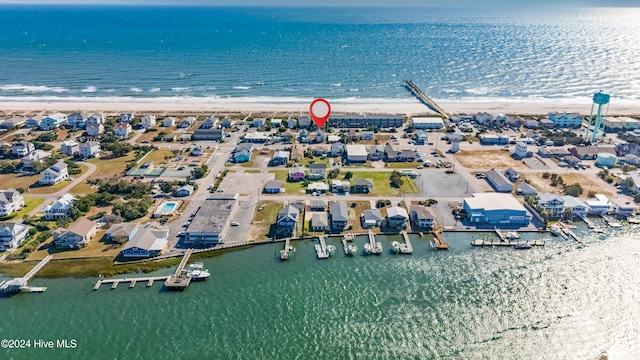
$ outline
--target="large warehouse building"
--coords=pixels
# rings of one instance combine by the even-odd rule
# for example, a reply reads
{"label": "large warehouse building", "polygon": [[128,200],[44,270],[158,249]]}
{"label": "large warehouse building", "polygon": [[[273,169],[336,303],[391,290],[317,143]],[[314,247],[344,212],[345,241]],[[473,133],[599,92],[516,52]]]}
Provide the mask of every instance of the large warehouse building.
{"label": "large warehouse building", "polygon": [[474,193],[472,198],[464,198],[464,209],[468,216],[470,224],[501,226],[528,226],[531,219],[531,216],[517,199],[510,194],[490,193]]}

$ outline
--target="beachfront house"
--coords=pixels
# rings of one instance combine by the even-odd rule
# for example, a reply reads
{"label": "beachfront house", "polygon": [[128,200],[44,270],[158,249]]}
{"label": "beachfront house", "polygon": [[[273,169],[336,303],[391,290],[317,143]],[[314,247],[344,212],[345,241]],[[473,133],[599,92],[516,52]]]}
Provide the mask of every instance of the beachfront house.
{"label": "beachfront house", "polygon": [[47,220],[54,220],[66,217],[73,206],[73,202],[76,198],[72,195],[67,193],[59,197],[53,204],[47,205],[44,209],[45,214],[44,218]]}
{"label": "beachfront house", "polygon": [[154,222],[143,225],[139,225],[134,223],[126,223],[113,225],[112,228],[117,225],[121,225],[114,229],[113,233],[118,235],[120,239],[126,238],[126,242],[121,253],[122,257],[133,258],[146,258],[155,257],[163,253],[168,247],[168,241],[169,231],[164,227]]}
{"label": "beachfront house", "polygon": [[21,158],[27,155],[35,150],[35,145],[27,141],[21,141],[16,143],[12,144],[11,151],[13,154],[20,158]]}
{"label": "beachfront house", "polygon": [[409,217],[406,210],[402,207],[398,206],[392,206],[387,209],[387,227],[402,229],[406,228],[408,223]]}
{"label": "beachfront house", "polygon": [[188,128],[195,124],[196,122],[196,117],[190,116],[188,117],[186,117],[181,120],[178,125],[178,128]]}
{"label": "beachfront house", "polygon": [[69,115],[68,114],[67,121],[68,125],[73,129],[84,129],[86,126],[88,116],[89,117],[88,113],[75,112]]}
{"label": "beachfront house", "polygon": [[302,129],[306,129],[310,127],[312,122],[311,118],[309,116],[305,115],[298,117],[298,128]]}
{"label": "beachfront house", "polygon": [[288,205],[279,211],[276,222],[277,230],[276,229],[277,236],[282,237],[289,237],[294,235],[295,229],[297,224],[298,224],[300,212],[294,205]]}
{"label": "beachfront house", "polygon": [[104,132],[104,125],[99,116],[92,116],[87,119],[85,130],[87,136],[92,137],[98,136],[102,133]]}
{"label": "beachfront house", "polygon": [[96,223],[83,217],[70,226],[69,229],[59,228],[53,232],[53,240],[56,248],[64,248],[77,249],[85,247],[92,238],[96,235],[97,231]]}
{"label": "beachfront house", "polygon": [[114,129],[114,135],[121,138],[126,138],[131,133],[132,129],[132,127],[130,123],[124,122],[120,122],[115,124]]}
{"label": "beachfront house", "polygon": [[379,209],[368,209],[363,211],[361,217],[361,224],[363,228],[368,229],[375,227],[380,227],[382,223],[383,218]]}
{"label": "beachfront house", "polygon": [[24,205],[24,197],[15,189],[10,188],[5,190],[0,190],[0,217],[5,217],[10,215],[15,212],[19,211]]}
{"label": "beachfront house", "polygon": [[79,150],[79,144],[76,142],[72,140],[65,140],[61,145],[61,152],[66,155],[70,156],[74,156]]}
{"label": "beachfront house", "polygon": [[79,156],[85,159],[92,158],[96,158],[100,156],[100,151],[101,151],[99,142],[92,141],[88,141],[79,145]]}
{"label": "beachfront house", "polygon": [[65,180],[69,179],[68,166],[64,161],[60,160],[50,167],[41,172],[41,176],[39,180],[39,184],[47,186],[54,185]]}
{"label": "beachfront house", "polygon": [[154,127],[156,124],[156,117],[155,115],[147,114],[141,118],[141,124],[142,128],[146,129],[150,129]]}
{"label": "beachfront house", "polygon": [[548,119],[553,122],[554,125],[560,128],[573,128],[577,129],[582,126],[583,118],[579,113],[555,112],[548,112]]}
{"label": "beachfront house", "polygon": [[134,119],[135,114],[133,113],[121,113],[119,116],[119,117],[117,122],[126,123],[131,123]]}
{"label": "beachfront house", "polygon": [[43,117],[39,125],[39,129],[42,130],[47,131],[60,128],[63,125],[67,124],[67,115],[60,113],[56,113]]}
{"label": "beachfront house", "polygon": [[175,126],[176,122],[176,118],[171,116],[164,118],[161,123],[162,127],[170,127]]}
{"label": "beachfront house", "polygon": [[26,238],[28,235],[28,231],[29,227],[23,224],[13,222],[15,223],[0,223],[0,251],[5,251],[18,248]]}
{"label": "beachfront house", "polygon": [[221,121],[220,126],[227,129],[232,127],[235,125],[235,121],[232,119],[228,117],[226,117]]}
{"label": "beachfront house", "polygon": [[340,202],[333,202],[331,205],[331,229],[335,231],[342,231],[347,227],[349,223],[349,219],[348,210],[346,203]]}

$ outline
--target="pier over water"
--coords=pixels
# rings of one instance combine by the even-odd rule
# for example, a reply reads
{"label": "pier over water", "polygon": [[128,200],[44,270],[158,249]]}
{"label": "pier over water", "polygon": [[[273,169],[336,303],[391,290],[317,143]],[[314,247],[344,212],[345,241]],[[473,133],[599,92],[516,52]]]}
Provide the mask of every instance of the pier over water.
{"label": "pier over water", "polygon": [[404,83],[405,87],[409,90],[420,100],[432,110],[436,112],[446,120],[448,120],[449,116],[435,101],[428,96],[411,80],[405,80]]}
{"label": "pier over water", "polygon": [[53,258],[52,255],[49,255],[43,259],[23,277],[17,278],[7,281],[0,283],[0,292],[7,293],[16,293],[21,291],[38,292],[42,292],[47,289],[44,287],[31,287],[27,285],[28,281],[34,276]]}

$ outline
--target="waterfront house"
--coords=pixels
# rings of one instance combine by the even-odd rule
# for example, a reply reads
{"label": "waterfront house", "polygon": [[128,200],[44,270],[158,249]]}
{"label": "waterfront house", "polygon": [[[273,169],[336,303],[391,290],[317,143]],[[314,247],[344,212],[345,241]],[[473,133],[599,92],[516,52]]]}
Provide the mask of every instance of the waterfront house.
{"label": "waterfront house", "polygon": [[331,229],[337,231],[341,231],[345,229],[349,224],[349,220],[348,209],[346,204],[342,202],[333,202],[331,206]]}
{"label": "waterfront house", "polygon": [[333,193],[346,193],[350,191],[351,185],[349,181],[347,180],[342,180],[335,179],[331,180],[331,189]]}
{"label": "waterfront house", "polygon": [[375,227],[380,227],[382,223],[382,217],[381,213],[379,209],[368,209],[363,211],[361,217],[361,224],[363,228],[368,229]]}
{"label": "waterfront house", "polygon": [[327,183],[323,182],[312,182],[314,183],[310,183],[307,187],[307,192],[314,193],[312,192],[321,193],[325,193],[329,191],[329,186]]}
{"label": "waterfront house", "polygon": [[353,193],[362,194],[368,194],[372,191],[373,187],[373,179],[369,178],[356,178],[353,185],[352,190]]}
{"label": "waterfront house", "polygon": [[472,225],[484,225],[501,227],[526,226],[530,224],[531,216],[520,202],[510,194],[492,193],[474,193],[472,198],[464,198],[463,208],[467,216],[467,221]]}
{"label": "waterfront house", "polygon": [[606,196],[602,194],[595,194],[595,200],[589,199],[585,201],[586,204],[590,209],[589,213],[594,214],[605,214],[613,210],[613,204],[610,199]]}
{"label": "waterfront house", "polygon": [[88,141],[79,145],[79,154],[82,158],[86,159],[91,158],[96,158],[100,156],[101,149],[100,148],[100,143],[98,142],[92,141]]}
{"label": "waterfront house", "polygon": [[355,114],[357,115],[330,115],[327,122],[329,126],[336,128],[367,128],[371,127],[380,128],[397,128],[402,126],[403,122],[403,115],[397,114],[369,114],[361,115]]}
{"label": "waterfront house", "polygon": [[131,113],[123,113],[121,114],[120,114],[117,122],[124,123],[130,123],[133,121],[134,117],[135,114]]}
{"label": "waterfront house", "polygon": [[41,120],[42,120],[42,116],[31,116],[26,119],[24,123],[25,127],[36,129],[34,128],[39,128]]}
{"label": "waterfront house", "polygon": [[97,231],[96,223],[83,217],[70,226],[68,230],[63,228],[59,228],[53,232],[53,241],[56,248],[63,248],[78,249],[86,246],[91,239],[96,235]]}
{"label": "waterfront house", "polygon": [[313,164],[309,164],[309,171],[308,178],[311,180],[316,180],[325,179],[327,174],[327,165],[323,163],[311,163]]}
{"label": "waterfront house", "polygon": [[486,112],[479,112],[475,114],[474,119],[477,123],[485,125],[488,125],[492,123],[495,119],[494,115]]}
{"label": "waterfront house", "polygon": [[74,156],[79,150],[79,144],[76,142],[72,140],[67,140],[61,143],[61,152],[66,155],[70,156]]}
{"label": "waterfront house", "polygon": [[150,129],[154,127],[156,124],[156,117],[155,115],[147,114],[141,118],[141,124],[142,128],[146,129]]}
{"label": "waterfront house", "polygon": [[38,182],[42,185],[54,185],[65,180],[69,179],[68,166],[64,161],[60,160],[50,167],[41,172],[41,176]]}
{"label": "waterfront house", "polygon": [[551,217],[558,217],[562,215],[565,211],[565,206],[564,201],[561,196],[554,194],[548,193],[544,193],[537,196],[537,205],[538,207],[547,211]]}
{"label": "waterfront house", "polygon": [[310,127],[312,123],[312,121],[310,117],[306,115],[305,115],[298,117],[298,128],[302,129],[306,129]]}
{"label": "waterfront house", "polygon": [[155,222],[151,222],[144,225],[140,225],[133,223],[128,223],[133,225],[118,224],[111,226],[122,225],[117,229],[119,234],[123,234],[127,232],[128,228],[132,228],[126,236],[127,241],[121,252],[123,257],[132,258],[146,258],[155,257],[163,253],[168,247],[168,241],[169,231],[164,227]]}
{"label": "waterfront house", "polygon": [[194,191],[194,186],[192,185],[186,185],[182,186],[175,191],[175,196],[178,197],[183,197],[190,196]]}
{"label": "waterfront house", "polygon": [[580,216],[585,216],[592,211],[589,206],[582,200],[578,198],[571,196],[567,195],[562,197],[563,202],[564,200],[565,212],[571,209],[571,213]]}
{"label": "waterfront house", "polygon": [[275,151],[273,156],[269,164],[271,166],[275,166],[287,164],[289,161],[289,156],[290,156],[288,151],[280,150],[276,150],[278,151]]}
{"label": "waterfront house", "polygon": [[251,127],[258,128],[262,127],[265,125],[266,121],[266,119],[262,118],[254,118],[252,122],[251,123]]}
{"label": "waterfront house", "polygon": [[83,129],[86,127],[87,119],[90,115],[87,113],[75,112],[69,115],[68,114],[67,121],[68,125],[73,129]]}
{"label": "waterfront house", "polygon": [[411,205],[410,208],[410,217],[417,226],[421,228],[433,228],[434,224],[434,217],[429,208],[421,205]]}
{"label": "waterfront house", "polygon": [[0,190],[0,217],[5,217],[10,215],[15,212],[19,211],[24,205],[24,197],[15,189],[10,188],[5,190]]}
{"label": "waterfront house", "polygon": [[53,204],[47,205],[44,209],[45,214],[44,218],[47,220],[55,220],[59,218],[63,218],[67,216],[73,205],[75,198],[73,195],[67,193],[59,197]]}
{"label": "waterfront house", "polygon": [[176,118],[171,116],[164,118],[161,123],[162,127],[170,127],[175,126],[176,122]]}
{"label": "waterfront house", "polygon": [[56,113],[43,117],[39,125],[39,129],[42,130],[47,131],[60,128],[63,125],[67,124],[67,116],[62,113]]}
{"label": "waterfront house", "polygon": [[17,156],[18,157],[23,157],[27,155],[35,150],[35,146],[31,143],[27,141],[21,141],[16,143],[12,144],[11,152]]}
{"label": "waterfront house", "polygon": [[287,121],[287,128],[290,129],[295,129],[297,126],[297,120],[292,118],[289,118]]}
{"label": "waterfront house", "polygon": [[2,122],[0,124],[0,129],[4,129],[9,130],[18,128],[24,125],[25,125],[26,120],[24,117],[20,116],[15,116],[8,119],[6,119]]}
{"label": "waterfront house", "polygon": [[283,181],[279,180],[271,180],[266,182],[263,191],[265,193],[275,194],[280,193],[283,187],[284,183]]}
{"label": "waterfront house", "polygon": [[556,126],[560,128],[574,128],[578,129],[582,126],[583,118],[579,113],[555,112],[548,112],[548,119]]}
{"label": "waterfront house", "polygon": [[493,169],[486,173],[486,179],[489,184],[493,187],[495,191],[500,192],[513,192],[513,183],[508,179],[501,173]]}
{"label": "waterfront house", "polygon": [[298,224],[300,212],[294,205],[288,205],[279,211],[276,222],[277,229],[276,232],[279,237],[289,237],[294,235],[295,229],[297,224]]}
{"label": "waterfront house", "polygon": [[114,135],[121,138],[126,138],[131,133],[132,129],[131,123],[121,122],[120,123],[116,123],[114,127]]}
{"label": "waterfront house", "polygon": [[24,168],[28,168],[28,169],[32,168],[34,163],[40,162],[52,156],[52,154],[43,150],[38,149],[31,152],[22,158],[22,163]]}
{"label": "waterfront house", "polygon": [[345,150],[345,145],[341,143],[335,142],[337,143],[332,143],[330,147],[330,155],[333,157],[340,157],[344,154]]}
{"label": "waterfront house", "polygon": [[104,126],[101,122],[95,121],[89,121],[94,118],[89,118],[86,124],[85,131],[87,135],[87,136],[92,137],[98,136],[102,133],[104,132]]}
{"label": "waterfront house", "polygon": [[309,209],[312,211],[326,211],[328,208],[328,203],[326,200],[318,199],[311,199],[309,205]]}
{"label": "waterfront house", "polygon": [[216,127],[219,121],[219,118],[215,117],[207,117],[202,123],[200,127],[202,129],[211,129]]}
{"label": "waterfront house", "polygon": [[275,129],[281,127],[282,123],[282,119],[274,118],[273,117],[270,121],[271,126]]}
{"label": "waterfront house", "polygon": [[526,121],[524,127],[527,129],[537,129],[540,125],[538,121],[536,120],[531,119]]}
{"label": "waterfront house", "polygon": [[313,214],[311,219],[310,226],[311,231],[320,232],[328,231],[329,229],[329,225],[328,214],[325,212],[318,212],[320,213],[315,213]]}
{"label": "waterfront house", "polygon": [[195,124],[196,121],[196,117],[190,116],[182,119],[178,124],[178,128],[188,128]]}
{"label": "waterfront house", "polygon": [[613,203],[614,207],[614,212],[619,216],[631,216],[635,215],[638,207],[633,203],[631,202],[627,202],[619,200]]}
{"label": "waterfront house", "polygon": [[18,248],[26,238],[28,235],[28,226],[23,224],[13,222],[15,223],[0,223],[0,251],[5,251]]}
{"label": "waterfront house", "polygon": [[306,176],[305,171],[305,169],[299,166],[295,166],[291,168],[290,168],[288,177],[289,181],[295,182],[298,181],[304,180]]}
{"label": "waterfront house", "polygon": [[387,226],[392,228],[405,229],[407,226],[409,217],[406,210],[402,207],[398,206],[392,206],[387,209]]}

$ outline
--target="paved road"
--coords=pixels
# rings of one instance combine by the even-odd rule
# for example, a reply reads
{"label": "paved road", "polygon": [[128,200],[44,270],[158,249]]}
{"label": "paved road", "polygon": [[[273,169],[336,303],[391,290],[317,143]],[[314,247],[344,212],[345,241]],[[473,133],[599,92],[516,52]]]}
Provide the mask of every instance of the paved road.
{"label": "paved road", "polygon": [[28,215],[31,216],[35,216],[39,212],[43,210],[45,206],[51,203],[64,194],[68,193],[72,188],[79,184],[83,182],[90,176],[94,173],[97,168],[94,164],[86,162],[78,162],[78,164],[82,164],[88,167],[88,170],[84,174],[79,177],[75,178],[66,186],[62,189],[54,193],[48,194],[36,194],[24,193],[23,196],[25,197],[40,198],[44,198],[45,201],[32,210]]}

